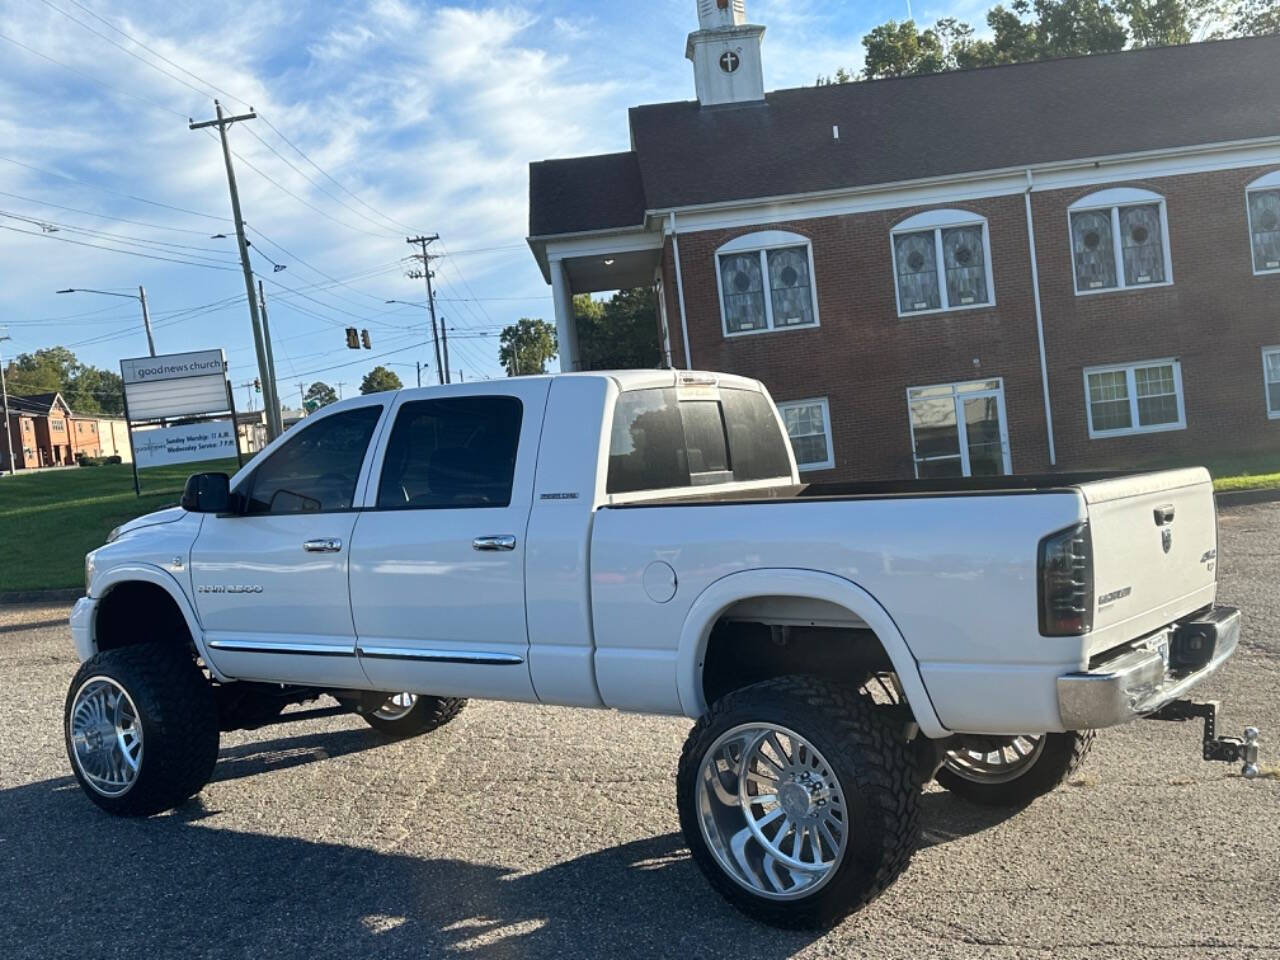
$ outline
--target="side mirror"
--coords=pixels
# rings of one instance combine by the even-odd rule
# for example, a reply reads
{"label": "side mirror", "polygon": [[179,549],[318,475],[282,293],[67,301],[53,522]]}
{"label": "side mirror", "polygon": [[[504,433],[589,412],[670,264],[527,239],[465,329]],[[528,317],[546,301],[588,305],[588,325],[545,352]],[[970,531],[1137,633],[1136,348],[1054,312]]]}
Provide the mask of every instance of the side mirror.
{"label": "side mirror", "polygon": [[228,475],[224,473],[202,473],[192,475],[187,479],[181,501],[182,508],[190,512],[207,513],[225,513],[230,511],[231,502],[230,483]]}

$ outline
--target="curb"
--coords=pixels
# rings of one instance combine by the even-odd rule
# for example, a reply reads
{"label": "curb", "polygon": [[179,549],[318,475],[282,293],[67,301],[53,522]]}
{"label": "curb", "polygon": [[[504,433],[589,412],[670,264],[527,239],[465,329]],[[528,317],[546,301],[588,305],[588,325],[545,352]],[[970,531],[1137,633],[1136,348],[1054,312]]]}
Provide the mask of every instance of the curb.
{"label": "curb", "polygon": [[43,589],[0,592],[0,605],[15,604],[46,603],[63,603],[72,602],[85,595],[84,588],[61,588],[59,589]]}
{"label": "curb", "polygon": [[1217,505],[1224,508],[1269,502],[1280,501],[1280,487],[1217,492],[1215,496]]}

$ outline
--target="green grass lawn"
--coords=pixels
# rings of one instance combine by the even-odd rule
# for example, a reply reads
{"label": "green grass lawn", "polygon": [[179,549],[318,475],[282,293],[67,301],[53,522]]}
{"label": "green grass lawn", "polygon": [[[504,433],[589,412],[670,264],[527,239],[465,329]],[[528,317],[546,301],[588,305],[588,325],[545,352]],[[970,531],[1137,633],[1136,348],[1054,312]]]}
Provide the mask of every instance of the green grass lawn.
{"label": "green grass lawn", "polygon": [[237,468],[235,459],[144,469],[140,474],[142,497],[135,496],[131,467],[127,464],[25,473],[0,477],[0,591],[77,587],[83,584],[83,557],[88,551],[103,544],[107,534],[114,526],[140,515],[177,503],[188,474],[201,471],[234,473]]}

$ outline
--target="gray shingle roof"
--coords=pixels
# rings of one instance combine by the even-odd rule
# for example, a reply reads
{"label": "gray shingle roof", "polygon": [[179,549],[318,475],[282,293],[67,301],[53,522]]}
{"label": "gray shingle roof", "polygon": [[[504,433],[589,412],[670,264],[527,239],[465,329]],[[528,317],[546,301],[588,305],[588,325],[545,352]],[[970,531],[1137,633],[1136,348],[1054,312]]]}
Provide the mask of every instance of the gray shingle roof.
{"label": "gray shingle roof", "polygon": [[[630,112],[633,153],[532,164],[530,187],[530,221],[533,235],[640,224],[643,210],[851,188],[1019,166],[1280,135],[1280,113],[1275,104],[1280,85],[1280,35],[1167,47],[887,80],[774,91],[761,103],[705,108],[692,101],[634,107]],[[840,141],[832,139],[832,125],[840,126]],[[639,190],[630,163],[639,170]],[[554,165],[554,177],[539,168]]]}

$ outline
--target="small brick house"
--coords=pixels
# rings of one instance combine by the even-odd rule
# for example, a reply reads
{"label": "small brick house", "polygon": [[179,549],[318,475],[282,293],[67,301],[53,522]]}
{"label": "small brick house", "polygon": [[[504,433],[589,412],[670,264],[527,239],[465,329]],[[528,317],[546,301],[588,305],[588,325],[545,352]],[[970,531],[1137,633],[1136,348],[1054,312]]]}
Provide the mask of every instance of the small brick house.
{"label": "small brick house", "polygon": [[[15,469],[30,469],[52,466],[75,465],[71,410],[58,392],[32,395],[8,397],[9,421],[6,426],[12,437],[14,463]],[[0,458],[7,470],[9,443],[4,431],[0,431]]]}
{"label": "small brick house", "polygon": [[530,246],[553,293],[563,369],[578,367],[572,295],[652,284],[659,294],[662,347],[667,365],[741,373],[764,380],[778,403],[806,479],[936,477],[1136,465],[1280,450],[1280,116],[1260,92],[1280,88],[1280,36],[1221,41],[923,76],[764,93],[761,27],[747,23],[742,0],[699,4],[700,28],[688,38],[698,100],[636,107],[629,114],[631,149],[623,153],[536,162],[530,168]]}

